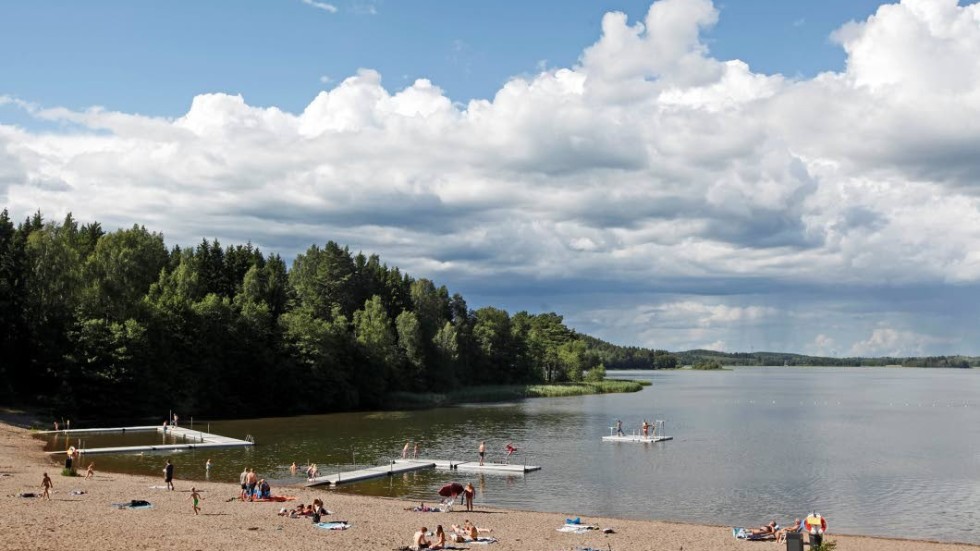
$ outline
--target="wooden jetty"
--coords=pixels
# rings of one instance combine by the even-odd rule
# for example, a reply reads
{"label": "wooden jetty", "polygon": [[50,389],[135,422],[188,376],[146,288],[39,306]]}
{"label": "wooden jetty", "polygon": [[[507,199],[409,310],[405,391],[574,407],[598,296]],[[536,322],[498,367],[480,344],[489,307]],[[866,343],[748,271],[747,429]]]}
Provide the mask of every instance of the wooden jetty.
{"label": "wooden jetty", "polygon": [[[152,451],[169,451],[205,448],[245,447],[255,445],[252,440],[242,440],[177,426],[137,426],[135,427],[122,427],[44,431],[39,434],[57,434],[74,435],[147,432],[155,432],[183,440],[183,442],[133,446],[121,446],[97,448],[84,448],[80,446],[77,449],[78,453],[85,454],[134,453]],[[68,453],[66,450],[46,452],[51,455]]]}

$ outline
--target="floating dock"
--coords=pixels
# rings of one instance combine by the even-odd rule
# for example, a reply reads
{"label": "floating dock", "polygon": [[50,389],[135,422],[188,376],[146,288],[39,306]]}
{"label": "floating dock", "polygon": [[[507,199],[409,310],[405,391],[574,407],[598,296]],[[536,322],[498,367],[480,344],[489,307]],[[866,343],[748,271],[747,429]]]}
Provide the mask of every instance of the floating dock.
{"label": "floating dock", "polygon": [[[253,441],[236,439],[202,431],[198,431],[178,426],[138,426],[136,427],[124,427],[44,431],[39,434],[61,434],[70,435],[149,432],[154,432],[184,440],[183,442],[171,444],[162,443],[158,444],[134,446],[123,446],[96,448],[84,448],[80,447],[76,450],[81,454],[135,453],[151,451],[171,451],[204,448],[246,447],[255,445]],[[46,452],[51,455],[66,454],[66,450]]]}
{"label": "floating dock", "polygon": [[318,477],[308,481],[307,487],[326,485],[335,486],[405,473],[429,469],[458,470],[473,472],[522,473],[540,470],[541,466],[524,465],[520,464],[486,463],[481,466],[477,461],[462,461],[419,459],[395,459],[390,464],[344,472]]}
{"label": "floating dock", "polygon": [[431,459],[395,459],[394,464],[409,464],[415,462],[433,463],[437,469],[450,470],[460,470],[470,472],[482,472],[525,473],[540,470],[540,466],[520,464],[494,463],[486,462],[481,466],[478,461],[429,460]]}
{"label": "floating dock", "polygon": [[338,473],[319,477],[309,480],[306,486],[310,487],[330,484],[332,486],[356,482],[422,470],[435,468],[436,464],[417,461],[403,464],[390,463],[392,464]]}
{"label": "floating dock", "polygon": [[674,437],[665,435],[665,420],[655,420],[653,424],[647,426],[652,433],[645,435],[641,432],[634,432],[630,434],[617,434],[617,430],[621,432],[621,427],[614,426],[610,427],[610,435],[602,437],[602,441],[644,443],[653,443],[671,440]]}
{"label": "floating dock", "polygon": [[605,436],[601,437],[603,441],[623,442],[654,443],[663,441],[672,440],[673,436],[647,436],[637,435],[625,435],[621,436],[615,435]]}

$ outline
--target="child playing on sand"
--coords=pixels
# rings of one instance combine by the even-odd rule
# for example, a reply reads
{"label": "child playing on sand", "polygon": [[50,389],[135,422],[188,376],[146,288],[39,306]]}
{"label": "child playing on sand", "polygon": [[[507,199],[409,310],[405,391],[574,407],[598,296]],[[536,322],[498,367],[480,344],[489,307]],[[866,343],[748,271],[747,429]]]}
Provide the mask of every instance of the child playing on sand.
{"label": "child playing on sand", "polygon": [[53,488],[53,483],[46,471],[43,475],[42,484],[43,490],[42,497],[51,500],[49,490]]}
{"label": "child playing on sand", "polygon": [[199,500],[203,499],[197,491],[196,488],[192,487],[191,494],[191,498],[193,505],[194,514],[198,515],[200,510],[199,505]]}
{"label": "child playing on sand", "polygon": [[94,462],[88,465],[85,477],[86,480],[94,477]]}

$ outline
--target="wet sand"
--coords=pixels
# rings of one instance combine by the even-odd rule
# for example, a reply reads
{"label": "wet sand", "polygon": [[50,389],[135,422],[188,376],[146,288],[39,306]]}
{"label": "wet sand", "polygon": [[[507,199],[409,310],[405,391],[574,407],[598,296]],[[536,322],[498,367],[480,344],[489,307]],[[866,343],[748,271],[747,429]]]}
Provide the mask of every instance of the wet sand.
{"label": "wet sand", "polygon": [[[591,517],[582,521],[613,529],[615,533],[568,534],[555,531],[571,513],[563,514],[486,509],[477,500],[475,512],[419,513],[404,510],[416,503],[392,499],[341,494],[320,489],[275,488],[275,493],[296,496],[296,501],[284,503],[245,503],[233,499],[241,492],[236,484],[180,480],[180,463],[176,464],[175,492],[162,489],[164,479],[98,472],[92,480],[61,476],[61,469],[42,452],[43,442],[32,437],[29,431],[0,421],[0,549],[7,550],[237,550],[390,550],[409,545],[414,532],[423,525],[433,532],[438,523],[447,528],[468,518],[481,527],[491,527],[498,542],[491,545],[455,544],[469,549],[494,551],[567,550],[589,547],[612,551],[643,550],[697,551],[785,549],[774,542],[748,542],[733,539],[729,527]],[[837,551],[953,551],[980,550],[980,546],[838,535],[829,533],[825,540],[838,542]],[[333,513],[322,520],[347,520],[353,527],[342,532],[315,528],[308,519],[288,519],[276,514],[281,507],[310,502],[319,496]],[[51,500],[17,497],[18,492],[40,492],[43,472],[49,473],[55,485]],[[143,498],[154,505],[149,510],[115,509],[110,504]],[[203,496],[200,516],[193,514],[190,491],[193,484]],[[85,494],[73,495],[71,490],[82,490]],[[167,456],[160,456],[161,469]]]}

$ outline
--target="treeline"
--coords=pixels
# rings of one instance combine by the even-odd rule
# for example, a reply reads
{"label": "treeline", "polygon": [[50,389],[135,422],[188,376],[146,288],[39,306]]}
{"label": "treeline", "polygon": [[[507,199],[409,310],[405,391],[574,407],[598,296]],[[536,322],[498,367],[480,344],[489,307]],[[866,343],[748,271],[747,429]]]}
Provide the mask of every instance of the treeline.
{"label": "treeline", "polygon": [[606,366],[656,367],[657,353],[615,347],[574,333],[558,314],[513,314],[490,306],[471,311],[462,297],[426,279],[416,279],[382,263],[377,256],[355,254],[333,242],[309,248],[289,265],[277,254],[265,255],[251,244],[226,246],[206,239],[194,248],[166,247],[163,236],[138,226],[106,233],[98,222],[80,224],[70,215],[61,223],[45,222],[39,213],[15,226],[4,209],[0,223],[0,402],[43,406],[64,415],[133,417],[175,410],[187,416],[281,415],[382,407],[389,392],[445,391],[470,385],[574,381],[601,377]]}
{"label": "treeline", "polygon": [[715,363],[730,366],[815,366],[866,367],[883,366],[923,367],[968,368],[980,366],[980,358],[965,356],[908,357],[903,358],[891,357],[831,357],[809,356],[797,354],[769,352],[729,353],[699,349],[675,353],[681,365],[701,365]]}

